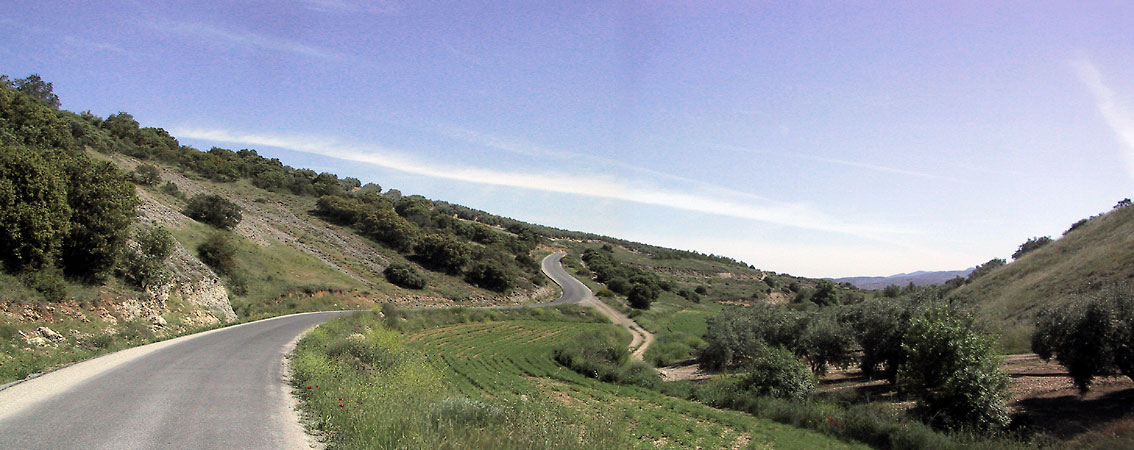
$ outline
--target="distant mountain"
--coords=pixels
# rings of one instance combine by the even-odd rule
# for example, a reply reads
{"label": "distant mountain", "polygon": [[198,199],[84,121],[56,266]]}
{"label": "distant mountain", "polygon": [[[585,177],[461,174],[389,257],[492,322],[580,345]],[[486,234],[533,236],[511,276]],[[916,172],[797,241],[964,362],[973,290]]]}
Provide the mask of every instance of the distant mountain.
{"label": "distant mountain", "polygon": [[921,286],[941,284],[958,276],[966,277],[976,268],[970,268],[965,270],[955,271],[919,271],[882,277],[855,277],[837,278],[832,280],[839,283],[849,283],[859,288],[868,290],[881,289],[891,285],[905,286],[912,282],[915,286]]}

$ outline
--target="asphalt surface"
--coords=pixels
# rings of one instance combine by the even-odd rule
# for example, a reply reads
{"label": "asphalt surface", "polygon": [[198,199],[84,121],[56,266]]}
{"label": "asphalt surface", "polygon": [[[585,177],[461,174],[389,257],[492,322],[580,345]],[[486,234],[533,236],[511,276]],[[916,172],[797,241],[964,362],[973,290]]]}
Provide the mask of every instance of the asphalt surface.
{"label": "asphalt surface", "polygon": [[[284,356],[305,331],[333,317],[351,312],[320,312],[284,316],[211,331],[121,351],[69,366],[0,390],[0,449],[93,449],[198,448],[285,449],[311,447],[315,442],[305,433],[294,410],[295,402],[285,381]],[[558,300],[544,304],[511,306],[498,308],[542,307],[576,303],[605,307],[583,283],[566,273],[559,261],[566,255],[558,252],[542,260],[543,272],[562,288],[563,294]],[[636,327],[630,319],[606,306],[604,314],[615,314]]]}
{"label": "asphalt surface", "polygon": [[0,392],[0,449],[250,448],[281,449],[309,447],[311,443],[298,422],[284,378],[284,355],[304,331],[344,312],[325,312],[290,315],[221,329],[131,349],[76,364],[12,386]]}
{"label": "asphalt surface", "polygon": [[537,307],[550,307],[583,302],[594,299],[593,295],[589,288],[584,284],[567,273],[563,268],[561,262],[566,253],[554,253],[544,258],[541,263],[541,268],[544,274],[550,278],[561,287],[562,293],[561,297],[555,301],[541,304],[514,305],[487,307],[487,309],[515,309]]}

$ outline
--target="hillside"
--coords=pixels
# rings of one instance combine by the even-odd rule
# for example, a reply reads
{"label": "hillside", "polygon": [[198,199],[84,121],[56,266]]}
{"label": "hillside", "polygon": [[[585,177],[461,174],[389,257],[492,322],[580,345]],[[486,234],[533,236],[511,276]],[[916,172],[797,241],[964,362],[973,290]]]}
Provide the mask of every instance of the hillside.
{"label": "hillside", "polygon": [[1063,301],[1071,296],[1091,292],[1111,284],[1134,281],[1134,207],[1119,207],[1111,211],[1077,224],[1062,237],[980,277],[951,293],[949,298],[972,306],[985,318],[994,322],[1005,334],[1005,345],[1016,351],[1028,351],[1027,344],[1035,315],[1047,305]]}
{"label": "hillside", "polygon": [[[612,245],[629,257],[625,263],[671,278],[653,315],[686,308],[714,309],[716,301],[751,301],[772,293],[763,273],[730,258],[668,249],[591,234],[529,224],[485,212],[331,174],[293,168],[249,150],[212,149],[203,151],[183,145],[161,128],[144,127],[123,111],[105,118],[60,109],[49,83],[36,79],[35,89],[19,90],[33,79],[9,81],[0,82],[0,199],[5,267],[0,273],[0,338],[0,381],[18,379],[40,370],[110,351],[223,324],[301,311],[364,308],[387,302],[410,307],[480,306],[537,302],[556,295],[556,288],[545,280],[536,262],[554,249]],[[210,196],[240,211],[231,231],[190,217],[191,203]],[[203,243],[223,241],[231,259],[222,265],[203,256]],[[813,283],[783,282],[771,298],[782,299]],[[687,298],[701,286],[712,291],[704,308]],[[167,233],[168,244],[154,246],[149,237]],[[396,282],[385,273],[390,266],[399,268]],[[79,243],[89,248],[87,257],[74,252]],[[24,176],[37,174],[42,183],[29,183]]]}

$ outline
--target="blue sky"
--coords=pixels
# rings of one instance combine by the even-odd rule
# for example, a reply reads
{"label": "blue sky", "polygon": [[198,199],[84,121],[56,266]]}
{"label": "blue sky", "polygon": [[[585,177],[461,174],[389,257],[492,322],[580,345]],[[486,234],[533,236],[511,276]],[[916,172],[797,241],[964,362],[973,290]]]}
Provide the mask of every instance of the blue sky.
{"label": "blue sky", "polygon": [[986,2],[896,3],[772,2],[467,2],[278,0],[229,2],[5,2],[0,9],[0,72],[18,77],[37,72],[54,84],[65,108],[103,115],[127,110],[146,126],[162,127],[194,147],[254,148],[291,165],[328,171],[537,223],[738,258],[763,269],[809,276],[886,275],[906,271],[960,269],[1008,255],[1029,236],[1058,235],[1076,220],[1108,209],[1134,188],[1134,7],[1126,2],[1034,2],[991,5]]}

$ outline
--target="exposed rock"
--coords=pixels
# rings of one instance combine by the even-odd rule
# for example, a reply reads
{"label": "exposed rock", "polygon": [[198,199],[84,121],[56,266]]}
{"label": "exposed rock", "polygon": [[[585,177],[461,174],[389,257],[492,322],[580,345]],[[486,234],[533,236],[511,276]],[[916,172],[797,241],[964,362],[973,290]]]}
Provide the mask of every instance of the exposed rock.
{"label": "exposed rock", "polygon": [[43,337],[39,336],[30,336],[22,331],[18,331],[19,335],[25,343],[31,346],[44,347],[50,345],[49,341]]}
{"label": "exposed rock", "polygon": [[205,310],[217,320],[211,322],[236,320],[236,315],[231,306],[227,291],[219,277],[207,266],[199,260],[183,246],[175,242],[175,247],[167,264],[173,275],[168,283],[148,289],[149,307],[144,309],[147,315],[158,316],[166,312],[166,305],[171,296],[175,296],[185,303]]}
{"label": "exposed rock", "polygon": [[151,324],[156,327],[163,328],[167,326],[167,322],[162,316],[156,315],[151,318]]}
{"label": "exposed rock", "polygon": [[66,340],[64,336],[54,331],[47,327],[39,327],[37,331],[44,337],[52,341],[58,342]]}

